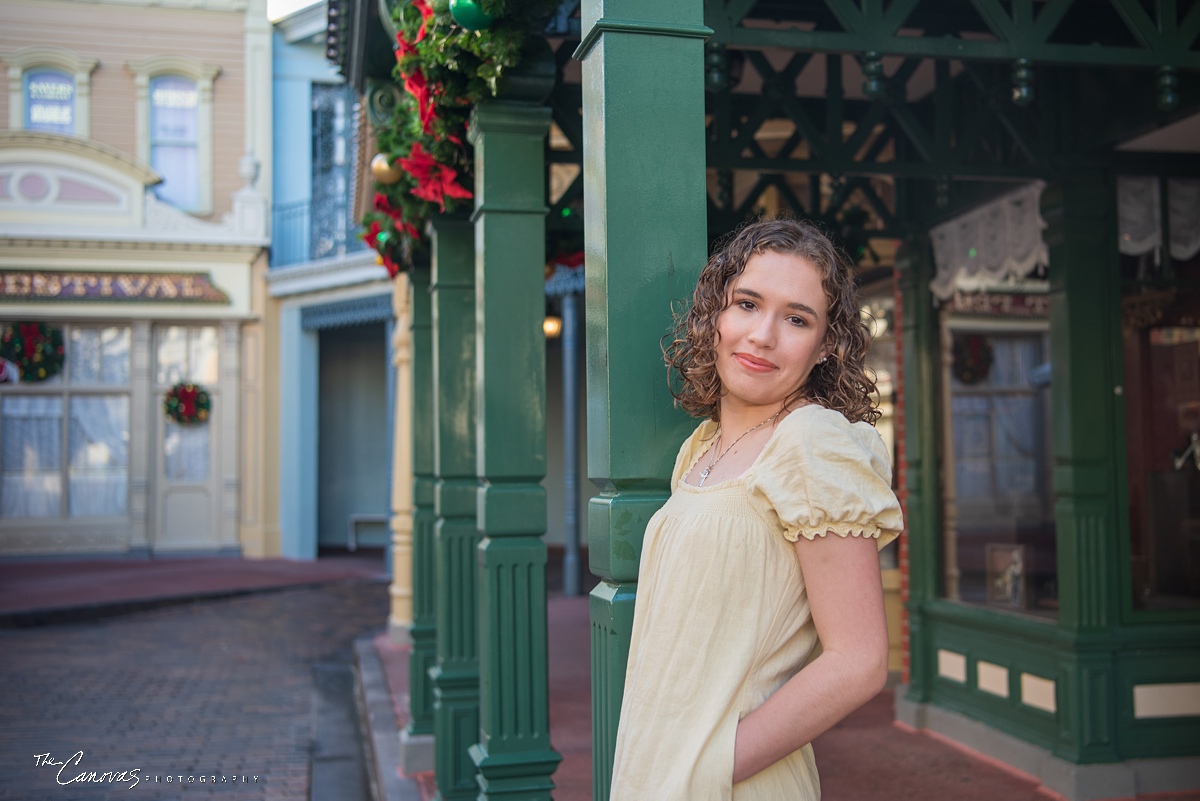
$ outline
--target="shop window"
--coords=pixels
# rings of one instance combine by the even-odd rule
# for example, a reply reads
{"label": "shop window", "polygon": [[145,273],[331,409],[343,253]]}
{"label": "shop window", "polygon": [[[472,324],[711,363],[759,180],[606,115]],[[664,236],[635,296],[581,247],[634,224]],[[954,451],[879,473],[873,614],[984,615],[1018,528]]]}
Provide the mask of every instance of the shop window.
{"label": "shop window", "polygon": [[1052,455],[1050,438],[1049,343],[1044,323],[996,329],[957,327],[945,331],[946,362],[946,471],[944,479],[945,595],[955,600],[1052,616],[1057,610],[1056,543],[1051,485]]}
{"label": "shop window", "polygon": [[64,341],[66,348],[65,372],[43,382],[7,386],[0,398],[0,518],[120,517],[128,513],[130,414],[129,382],[131,331],[125,326],[66,326]]}
{"label": "shop window", "polygon": [[[1200,277],[1200,257],[1194,256],[1187,262],[1166,266],[1173,274],[1172,283],[1153,289],[1137,289],[1134,281],[1123,299],[1124,385],[1132,603],[1137,610],[1200,609],[1200,326],[1200,292],[1193,288]],[[1127,277],[1163,271],[1164,264],[1148,268],[1137,259],[1124,258]]]}
{"label": "shop window", "polygon": [[[160,399],[173,384],[186,381],[202,385],[216,404],[219,376],[218,362],[219,340],[217,328],[212,326],[164,326],[157,330],[156,380],[157,394]],[[163,450],[165,477],[170,484],[194,484],[207,482],[210,473],[211,425],[180,425],[168,419],[164,424]]]}
{"label": "shop window", "polygon": [[74,111],[75,101],[75,87],[73,77],[66,72],[50,69],[38,69],[25,72],[23,79],[24,125],[25,130],[41,131],[65,135],[73,135],[75,131]]}
{"label": "shop window", "polygon": [[198,90],[195,82],[179,76],[159,76],[150,81],[150,164],[164,180],[154,188],[159,198],[183,210],[194,210],[199,206],[198,115]]}

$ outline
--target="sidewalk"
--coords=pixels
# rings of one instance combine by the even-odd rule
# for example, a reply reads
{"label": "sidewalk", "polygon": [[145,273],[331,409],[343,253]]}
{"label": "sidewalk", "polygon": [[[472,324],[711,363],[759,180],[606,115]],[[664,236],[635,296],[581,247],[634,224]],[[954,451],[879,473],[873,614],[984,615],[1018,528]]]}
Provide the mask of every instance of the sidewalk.
{"label": "sidewalk", "polygon": [[[81,621],[208,598],[246,594],[341,580],[382,578],[382,557],[376,553],[361,553],[305,562],[287,560],[181,559],[14,562],[0,563],[0,627],[31,626]],[[1037,785],[1036,780],[930,733],[914,731],[893,722],[892,692],[888,689],[814,743],[825,801],[1048,801],[1061,797]],[[563,760],[554,776],[556,801],[591,801],[590,634],[587,598],[553,594],[548,603],[551,740]],[[422,801],[433,796],[432,774],[403,777],[398,770],[398,731],[406,723],[408,651],[380,635],[360,640],[357,652],[361,692],[371,730],[368,737],[378,757],[375,783],[382,801]],[[1200,801],[1200,792],[1165,796],[1176,801]]]}

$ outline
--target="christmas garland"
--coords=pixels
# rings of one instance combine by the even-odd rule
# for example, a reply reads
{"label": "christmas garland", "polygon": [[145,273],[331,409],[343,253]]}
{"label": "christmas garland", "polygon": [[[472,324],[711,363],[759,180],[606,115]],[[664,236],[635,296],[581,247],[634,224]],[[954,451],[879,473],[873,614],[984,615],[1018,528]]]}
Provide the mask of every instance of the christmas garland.
{"label": "christmas garland", "polygon": [[164,398],[164,411],[169,418],[180,425],[192,425],[207,422],[211,408],[211,399],[204,387],[188,382],[180,382],[171,387],[167,392]]}
{"label": "christmas garland", "polygon": [[18,322],[6,326],[0,336],[0,357],[14,363],[20,371],[21,381],[38,382],[46,380],[60,373],[65,362],[65,349],[62,329],[38,322]]}
{"label": "christmas garland", "polygon": [[978,334],[956,334],[953,339],[952,352],[952,370],[954,377],[964,384],[973,385],[987,379],[993,360],[993,350],[988,337]]}
{"label": "christmas garland", "polygon": [[411,264],[413,249],[426,246],[424,224],[435,213],[452,211],[473,198],[473,153],[465,135],[471,107],[501,92],[506,74],[519,63],[525,40],[535,21],[559,5],[555,0],[424,0],[412,0],[397,6],[392,14],[397,32],[395,79],[404,88],[389,124],[377,133],[382,165],[373,165],[376,179],[373,208],[363,219],[362,239],[378,252],[378,259],[393,277]]}

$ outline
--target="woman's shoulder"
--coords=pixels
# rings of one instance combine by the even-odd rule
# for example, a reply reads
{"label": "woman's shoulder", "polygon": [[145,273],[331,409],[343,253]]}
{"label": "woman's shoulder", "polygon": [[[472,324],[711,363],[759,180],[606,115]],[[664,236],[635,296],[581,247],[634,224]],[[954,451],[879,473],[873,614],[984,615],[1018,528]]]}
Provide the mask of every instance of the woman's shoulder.
{"label": "woman's shoulder", "polygon": [[880,434],[871,424],[864,421],[850,422],[841,412],[816,404],[808,404],[794,410],[780,422],[777,435],[770,440],[761,461],[768,469],[780,467],[780,462],[794,465],[798,461],[809,464],[822,463],[827,465],[857,463],[868,466],[877,473],[890,475],[890,457]]}

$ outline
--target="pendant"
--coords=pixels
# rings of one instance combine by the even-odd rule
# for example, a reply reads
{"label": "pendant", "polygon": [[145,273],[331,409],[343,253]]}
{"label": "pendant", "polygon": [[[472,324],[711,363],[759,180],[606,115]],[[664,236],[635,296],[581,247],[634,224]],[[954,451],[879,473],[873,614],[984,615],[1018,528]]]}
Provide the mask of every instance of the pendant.
{"label": "pendant", "polygon": [[697,486],[703,486],[704,481],[708,476],[711,469],[711,466],[705,468],[700,475],[700,479]]}

